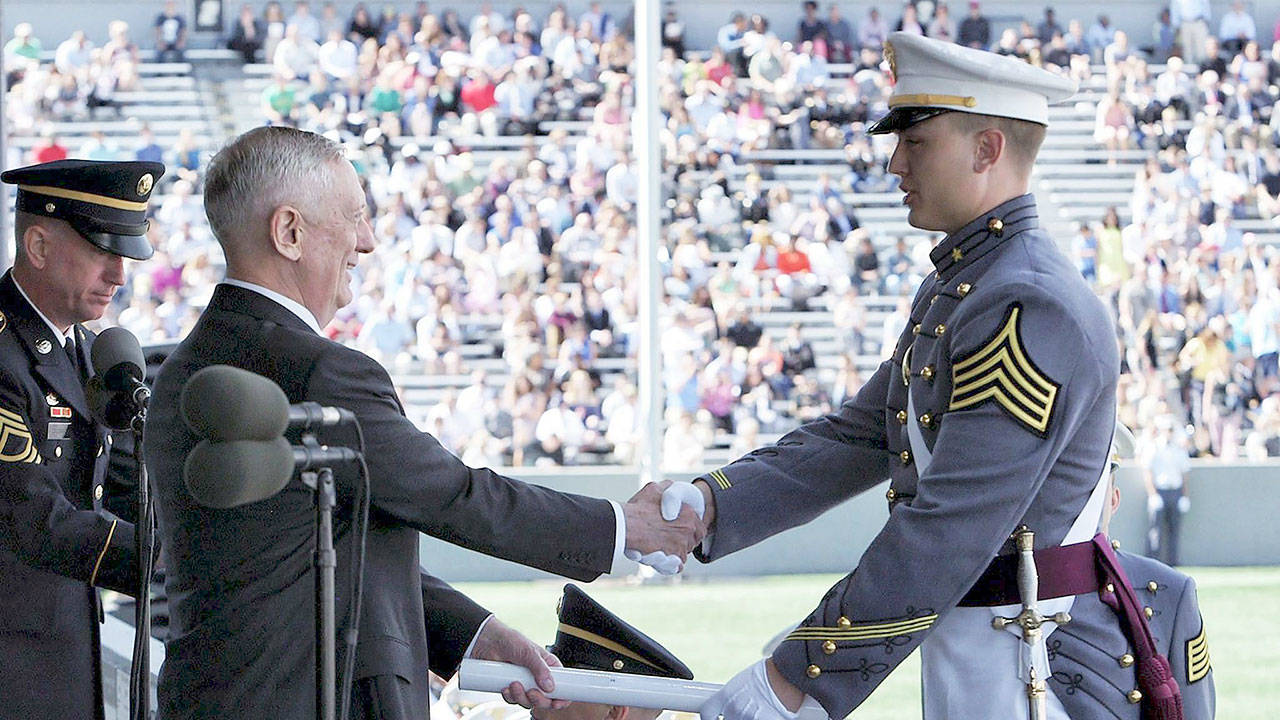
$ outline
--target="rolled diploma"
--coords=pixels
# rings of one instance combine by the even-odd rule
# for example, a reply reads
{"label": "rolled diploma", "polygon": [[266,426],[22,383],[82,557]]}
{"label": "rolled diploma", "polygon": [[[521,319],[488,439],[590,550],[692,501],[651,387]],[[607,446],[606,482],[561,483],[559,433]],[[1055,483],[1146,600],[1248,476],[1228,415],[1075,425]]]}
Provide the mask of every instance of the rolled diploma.
{"label": "rolled diploma", "polygon": [[[664,709],[697,713],[702,705],[723,686],[716,684],[687,680],[600,671],[551,667],[551,673],[557,689],[548,696],[555,699],[655,709]],[[519,682],[527,689],[538,687],[531,674],[525,667],[505,663],[468,659],[463,661],[459,673],[459,686],[465,690],[500,692],[514,682]],[[827,714],[819,709],[805,707],[796,720],[827,720]]]}

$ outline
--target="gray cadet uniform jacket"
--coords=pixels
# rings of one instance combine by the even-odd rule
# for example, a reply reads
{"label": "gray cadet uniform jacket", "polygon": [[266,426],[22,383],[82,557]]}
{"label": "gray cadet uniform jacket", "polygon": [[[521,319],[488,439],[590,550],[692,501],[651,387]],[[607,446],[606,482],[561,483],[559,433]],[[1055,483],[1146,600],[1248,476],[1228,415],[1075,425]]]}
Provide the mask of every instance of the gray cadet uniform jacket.
{"label": "gray cadet uniform jacket", "polygon": [[[1115,414],[1115,390],[1119,365],[1115,331],[1106,309],[1037,221],[1034,197],[1025,195],[1003,203],[942,240],[930,255],[936,268],[916,294],[908,325],[889,360],[882,363],[858,394],[833,413],[702,477],[714,492],[717,515],[711,546],[701,559],[713,560],[808,520],[890,477],[890,516],[851,574],[832,587],[818,606],[776,649],[772,658],[784,675],[837,718],[855,709],[961,599],[996,555],[1012,552],[1010,533],[1023,523],[1035,532],[1036,549],[1060,545],[1097,485],[1106,465]],[[1061,698],[1071,717],[1098,717],[1097,700],[1079,693]],[[921,476],[908,434],[918,433],[932,458]],[[1129,676],[1114,683],[1127,691],[1133,687],[1133,671],[1108,660],[1098,673]],[[1099,633],[1123,640],[1117,619],[1098,615]],[[1131,705],[1123,717],[1138,718],[1138,706]]]}
{"label": "gray cadet uniform jacket", "polygon": [[[1117,550],[1116,555],[1145,609],[1150,609],[1149,625],[1158,651],[1167,657],[1181,692],[1185,720],[1211,720],[1215,713],[1215,691],[1205,627],[1199,610],[1194,579],[1154,559]],[[1136,717],[1125,700],[1135,687],[1133,650],[1124,637],[1111,633],[1106,623],[1093,620],[1112,617],[1110,608],[1105,607],[1095,595],[1079,595],[1071,610],[1073,621],[1060,627],[1047,638],[1047,647],[1053,671],[1049,683],[1055,694],[1068,707],[1092,708],[1089,714],[1078,717],[1115,718]]]}

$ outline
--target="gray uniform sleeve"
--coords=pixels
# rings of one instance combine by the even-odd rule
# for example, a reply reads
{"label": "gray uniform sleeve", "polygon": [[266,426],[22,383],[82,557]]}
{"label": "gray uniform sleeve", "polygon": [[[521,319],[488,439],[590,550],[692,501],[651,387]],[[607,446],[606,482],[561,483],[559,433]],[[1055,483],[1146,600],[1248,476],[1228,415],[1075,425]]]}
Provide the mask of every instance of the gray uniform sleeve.
{"label": "gray uniform sleeve", "polygon": [[704,561],[713,560],[809,521],[848,498],[887,478],[889,456],[886,449],[883,406],[892,363],[884,361],[864,386],[835,413],[806,424],[785,435],[774,445],[755,450],[723,468],[700,477],[711,486],[718,518],[709,552],[698,551],[697,556]]}
{"label": "gray uniform sleeve", "polygon": [[1172,671],[1181,688],[1185,720],[1212,720],[1215,714],[1216,697],[1205,626],[1199,609],[1195,581],[1187,576],[1178,601],[1169,657]]}

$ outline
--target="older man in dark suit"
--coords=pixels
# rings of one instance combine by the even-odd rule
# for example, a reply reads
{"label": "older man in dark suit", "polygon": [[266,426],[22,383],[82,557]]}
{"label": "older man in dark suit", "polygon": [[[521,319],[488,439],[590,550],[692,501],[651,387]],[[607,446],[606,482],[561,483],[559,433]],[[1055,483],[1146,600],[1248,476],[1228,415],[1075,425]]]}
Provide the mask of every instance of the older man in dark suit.
{"label": "older man in dark suit", "polygon": [[[520,663],[530,668],[544,689],[550,689],[549,655],[445,584],[420,574],[417,533],[421,531],[476,550],[585,581],[610,570],[623,549],[684,555],[701,536],[691,510],[670,525],[660,518],[653,485],[624,507],[604,500],[563,494],[466,466],[406,419],[387,372],[369,357],[324,338],[320,329],[352,298],[348,273],[374,246],[364,195],[354,169],[336,144],[316,135],[286,128],[257,128],[230,143],[211,163],[205,191],[206,213],[227,257],[227,274],[196,327],[165,363],[156,382],[145,446],[156,487],[159,526],[167,557],[171,623],[166,662],[159,679],[159,718],[314,716],[311,555],[314,529],[311,491],[296,479],[274,497],[230,509],[200,507],[182,482],[182,464],[197,440],[178,416],[178,398],[189,376],[210,364],[229,364],[264,375],[279,384],[291,402],[311,401],[352,410],[364,429],[372,498],[352,704],[354,718],[418,718],[428,716],[428,670],[450,676],[470,646],[470,656]],[[353,513],[354,478],[339,473],[335,537],[341,576]],[[545,696],[515,686],[507,696],[525,704],[548,705]],[[339,593],[337,615],[344,618],[350,598]]]}

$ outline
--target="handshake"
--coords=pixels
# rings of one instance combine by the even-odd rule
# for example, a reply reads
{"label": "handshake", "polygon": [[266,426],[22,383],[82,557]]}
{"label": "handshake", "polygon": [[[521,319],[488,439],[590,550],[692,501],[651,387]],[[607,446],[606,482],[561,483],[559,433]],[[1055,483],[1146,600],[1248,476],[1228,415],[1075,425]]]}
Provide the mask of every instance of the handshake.
{"label": "handshake", "polygon": [[629,559],[650,566],[663,575],[674,575],[682,570],[687,557],[705,538],[714,515],[714,501],[708,502],[711,496],[689,482],[664,481],[660,483],[648,483],[623,506],[626,528],[625,556]]}

